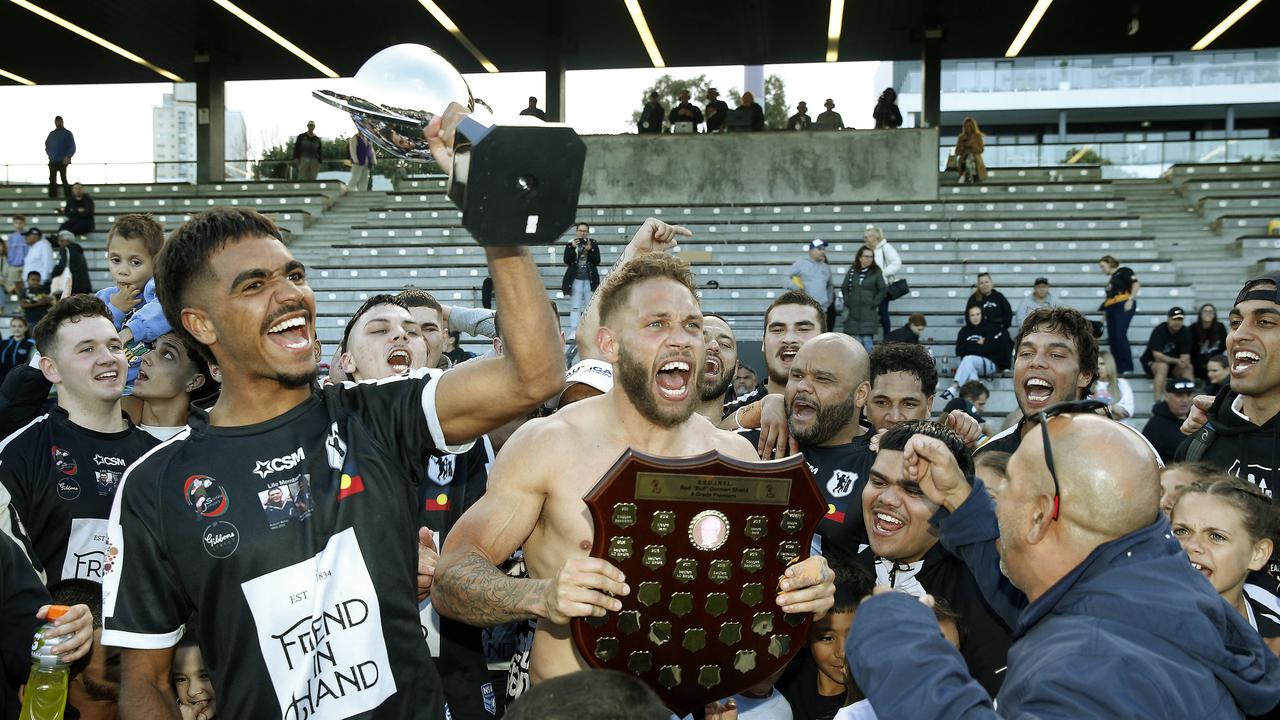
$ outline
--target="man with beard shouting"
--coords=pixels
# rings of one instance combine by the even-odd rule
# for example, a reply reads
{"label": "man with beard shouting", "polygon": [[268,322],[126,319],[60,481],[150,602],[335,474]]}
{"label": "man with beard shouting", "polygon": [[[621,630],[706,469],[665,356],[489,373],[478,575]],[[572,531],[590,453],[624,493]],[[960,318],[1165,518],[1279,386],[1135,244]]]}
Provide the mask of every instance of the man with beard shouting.
{"label": "man with beard shouting", "polygon": [[[433,595],[439,613],[476,625],[490,625],[530,617],[538,621],[528,669],[533,683],[586,668],[570,642],[570,618],[600,616],[622,608],[617,597],[631,592],[623,573],[602,559],[588,557],[594,531],[582,498],[627,448],[664,457],[685,457],[716,449],[738,459],[756,460],[755,450],[741,438],[717,428],[694,412],[697,402],[697,380],[704,363],[703,318],[687,263],[657,252],[635,258],[610,274],[597,293],[600,327],[595,336],[604,358],[615,366],[615,384],[607,394],[578,402],[547,418],[530,421],[514,434],[492,467],[487,492],[457,523],[447,540],[436,573]],[[824,614],[834,601],[833,574],[822,557],[812,557],[787,569],[775,601],[785,612]],[[494,567],[523,545],[530,578],[509,578]]]}
{"label": "man with beard shouting", "polygon": [[[788,428],[815,477],[828,509],[814,538],[814,549],[846,566],[854,563],[861,544],[866,544],[866,533],[860,506],[862,491],[875,456],[869,448],[870,433],[859,424],[859,411],[866,403],[869,390],[869,362],[866,350],[849,336],[838,333],[824,333],[804,342],[792,360],[784,395]],[[759,431],[748,431],[743,434],[754,442]]]}
{"label": "man with beard shouting", "polygon": [[702,373],[698,375],[698,401],[696,412],[718,426],[722,424],[724,401],[727,389],[733,382],[737,367],[738,355],[736,337],[728,323],[719,315],[704,313],[703,336],[706,354]]}

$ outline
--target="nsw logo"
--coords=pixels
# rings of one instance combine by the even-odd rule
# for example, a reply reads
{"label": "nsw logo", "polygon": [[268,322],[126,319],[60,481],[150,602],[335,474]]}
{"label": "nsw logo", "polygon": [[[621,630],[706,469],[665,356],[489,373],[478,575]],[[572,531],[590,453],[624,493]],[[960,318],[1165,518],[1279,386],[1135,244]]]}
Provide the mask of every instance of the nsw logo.
{"label": "nsw logo", "polygon": [[292,469],[301,463],[305,458],[305,454],[303,449],[299,447],[292,453],[271,460],[263,461],[257,461],[253,472],[261,478],[265,478],[269,475],[276,472]]}

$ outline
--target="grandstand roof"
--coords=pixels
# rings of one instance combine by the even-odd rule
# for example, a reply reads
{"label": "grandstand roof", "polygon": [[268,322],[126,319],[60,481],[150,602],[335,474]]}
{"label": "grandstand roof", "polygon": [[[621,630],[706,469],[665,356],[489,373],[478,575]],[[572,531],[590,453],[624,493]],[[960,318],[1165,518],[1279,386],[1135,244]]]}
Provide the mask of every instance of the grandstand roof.
{"label": "grandstand roof", "polygon": [[[98,0],[31,0],[36,5],[62,17],[187,80],[194,80],[197,47],[220,59],[228,81],[319,77],[320,73],[210,0]],[[439,5],[482,53],[502,71],[536,71],[544,68],[547,28],[564,31],[564,60],[569,70],[647,67],[652,65],[622,0],[436,0]],[[667,67],[814,62],[824,59],[830,3],[820,0],[722,0],[700,3],[640,0]],[[369,4],[318,0],[293,3],[276,0],[238,0],[240,7],[344,77],[349,76],[375,51],[395,43],[418,42],[435,48],[464,72],[482,72],[479,61],[415,0],[377,0]],[[944,58],[1001,57],[1033,6],[1032,0],[897,0],[845,3],[839,60],[907,60],[920,58],[920,37],[928,7],[934,9],[945,33]],[[1075,0],[1052,5],[1022,53],[1026,56],[1167,52],[1187,49],[1239,5],[1239,0],[1211,0],[1178,4],[1176,12],[1161,0]],[[0,21],[12,48],[0,66],[40,84],[160,82],[157,73],[108,51],[12,2],[0,3]],[[1275,45],[1274,29],[1280,26],[1280,3],[1263,3],[1218,39],[1211,49],[1266,47]],[[1136,13],[1140,30],[1130,37],[1125,30]]]}

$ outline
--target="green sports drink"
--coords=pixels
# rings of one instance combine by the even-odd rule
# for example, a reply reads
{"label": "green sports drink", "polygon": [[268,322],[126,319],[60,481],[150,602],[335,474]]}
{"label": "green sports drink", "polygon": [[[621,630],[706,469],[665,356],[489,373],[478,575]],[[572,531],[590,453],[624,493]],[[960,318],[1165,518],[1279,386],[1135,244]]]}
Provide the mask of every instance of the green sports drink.
{"label": "green sports drink", "polygon": [[46,633],[53,628],[53,621],[59,618],[70,609],[66,606],[51,606],[48,612],[49,621],[38,630],[33,639],[31,657],[31,670],[26,686],[19,720],[63,720],[68,696],[69,667],[56,652],[57,648],[72,636],[46,637]]}

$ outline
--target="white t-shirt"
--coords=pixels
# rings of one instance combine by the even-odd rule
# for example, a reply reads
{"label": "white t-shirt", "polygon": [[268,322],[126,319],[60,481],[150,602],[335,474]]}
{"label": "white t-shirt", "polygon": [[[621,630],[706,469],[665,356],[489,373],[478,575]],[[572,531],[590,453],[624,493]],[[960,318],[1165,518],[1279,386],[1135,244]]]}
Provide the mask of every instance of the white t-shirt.
{"label": "white t-shirt", "polygon": [[139,424],[137,427],[163,442],[167,441],[176,435],[187,427],[186,425],[178,426],[152,426],[143,424]]}
{"label": "white t-shirt", "polygon": [[842,708],[835,716],[834,720],[878,720],[875,712],[871,705],[869,700],[864,699]]}

